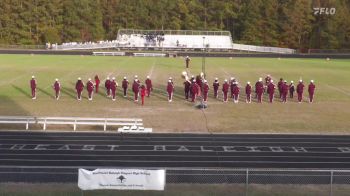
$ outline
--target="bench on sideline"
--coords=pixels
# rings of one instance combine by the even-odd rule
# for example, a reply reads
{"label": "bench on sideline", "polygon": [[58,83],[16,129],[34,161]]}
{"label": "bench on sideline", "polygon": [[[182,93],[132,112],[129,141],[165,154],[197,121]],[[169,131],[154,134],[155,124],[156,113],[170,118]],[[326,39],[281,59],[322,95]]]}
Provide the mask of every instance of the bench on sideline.
{"label": "bench on sideline", "polygon": [[93,55],[96,56],[125,56],[125,52],[93,52]]}
{"label": "bench on sideline", "polygon": [[73,125],[74,132],[78,125],[90,125],[103,126],[105,132],[108,126],[143,126],[142,119],[134,118],[92,118],[70,117],[43,117],[21,116],[0,116],[0,124],[25,124],[27,130],[29,129],[29,125],[35,124],[39,124],[43,126],[43,130],[46,130],[47,125]]}

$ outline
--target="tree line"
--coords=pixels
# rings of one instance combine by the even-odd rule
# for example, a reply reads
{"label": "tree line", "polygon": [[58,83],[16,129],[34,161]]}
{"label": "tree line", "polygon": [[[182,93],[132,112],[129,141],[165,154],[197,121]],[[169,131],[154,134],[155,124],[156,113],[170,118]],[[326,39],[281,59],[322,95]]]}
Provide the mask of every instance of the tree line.
{"label": "tree line", "polygon": [[[314,48],[319,49],[350,49],[350,0],[0,0],[0,44],[27,44],[25,45],[52,43],[95,41],[116,39],[118,29],[125,28],[162,30],[160,29],[187,30],[225,30],[230,31],[235,43],[295,48],[300,49]],[[316,15],[313,10],[318,7],[327,8],[335,8],[335,14],[320,13]]]}

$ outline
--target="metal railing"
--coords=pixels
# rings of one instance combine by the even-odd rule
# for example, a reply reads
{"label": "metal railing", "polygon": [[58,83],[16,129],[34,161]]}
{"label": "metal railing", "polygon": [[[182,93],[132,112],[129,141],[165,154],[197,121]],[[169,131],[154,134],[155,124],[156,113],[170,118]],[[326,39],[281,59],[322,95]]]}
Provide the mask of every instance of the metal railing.
{"label": "metal railing", "polygon": [[69,117],[42,117],[22,116],[0,116],[0,124],[20,124],[25,125],[27,131],[30,125],[36,125],[34,124],[41,125],[45,131],[48,125],[72,125],[74,132],[78,125],[86,125],[99,126],[103,126],[103,130],[106,132],[107,126],[143,126],[142,119],[132,118],[91,118]]}
{"label": "metal railing", "polygon": [[120,29],[119,28],[117,36],[125,34],[129,35],[132,34],[150,34],[150,33],[154,34],[161,33],[169,35],[214,35],[231,36],[231,35],[230,31],[211,31],[193,30],[150,30],[132,29]]}

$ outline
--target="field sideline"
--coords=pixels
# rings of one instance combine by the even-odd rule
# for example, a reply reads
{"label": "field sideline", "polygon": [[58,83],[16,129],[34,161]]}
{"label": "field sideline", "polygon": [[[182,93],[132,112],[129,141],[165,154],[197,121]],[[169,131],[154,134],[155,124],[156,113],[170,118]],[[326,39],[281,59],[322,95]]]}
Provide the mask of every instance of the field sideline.
{"label": "field sideline", "polygon": [[[209,93],[209,107],[203,113],[199,110],[194,108],[193,104],[184,100],[181,73],[184,69],[184,62],[183,58],[125,57],[66,56],[34,55],[0,55],[0,115],[64,116],[99,117],[136,117],[143,118],[145,127],[152,127],[155,132],[203,132],[262,133],[266,132],[291,133],[340,133],[347,134],[350,126],[350,60],[300,59],[254,58],[206,58],[206,66],[207,78],[211,86],[214,77],[218,77],[221,83],[226,77],[235,76],[240,82],[243,87],[248,80],[254,83],[260,77],[264,77],[270,73],[275,81],[280,77],[296,82],[301,76],[308,85],[309,79],[314,79],[316,86],[316,96],[314,104],[297,104],[295,99],[284,105],[277,100],[274,104],[268,104],[265,99],[264,104],[245,104],[242,96],[239,104],[221,102],[212,98],[213,94],[212,88]],[[131,101],[131,90],[127,99],[121,97],[121,89],[119,86],[117,101],[113,102],[105,97],[103,87],[99,95],[95,95],[93,101],[89,102],[86,97],[87,91],[83,92],[84,100],[79,103],[75,98],[74,84],[77,78],[81,76],[85,83],[89,77],[93,78],[97,73],[102,81],[108,75],[115,76],[120,86],[123,75],[127,76],[130,82],[136,74],[143,82],[147,75],[151,76],[155,89],[151,98],[146,99],[146,105],[142,106]],[[169,76],[173,76],[176,88],[173,102],[168,104],[166,94],[166,83]],[[30,99],[30,93],[29,82],[31,75],[36,75],[38,84],[38,98],[34,101]],[[53,99],[53,90],[51,86],[55,78],[59,78],[62,86],[61,99],[57,101]],[[192,58],[190,72],[196,74],[200,73],[202,58]],[[245,91],[241,88],[241,95]],[[0,128],[4,128],[2,124]]]}

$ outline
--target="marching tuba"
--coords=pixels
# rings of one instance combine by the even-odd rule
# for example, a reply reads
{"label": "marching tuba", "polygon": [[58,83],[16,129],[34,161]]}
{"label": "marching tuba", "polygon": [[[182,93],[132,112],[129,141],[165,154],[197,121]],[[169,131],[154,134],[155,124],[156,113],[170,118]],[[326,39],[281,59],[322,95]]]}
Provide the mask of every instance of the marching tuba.
{"label": "marching tuba", "polygon": [[188,80],[189,79],[188,74],[186,71],[183,71],[181,77],[186,80]]}

